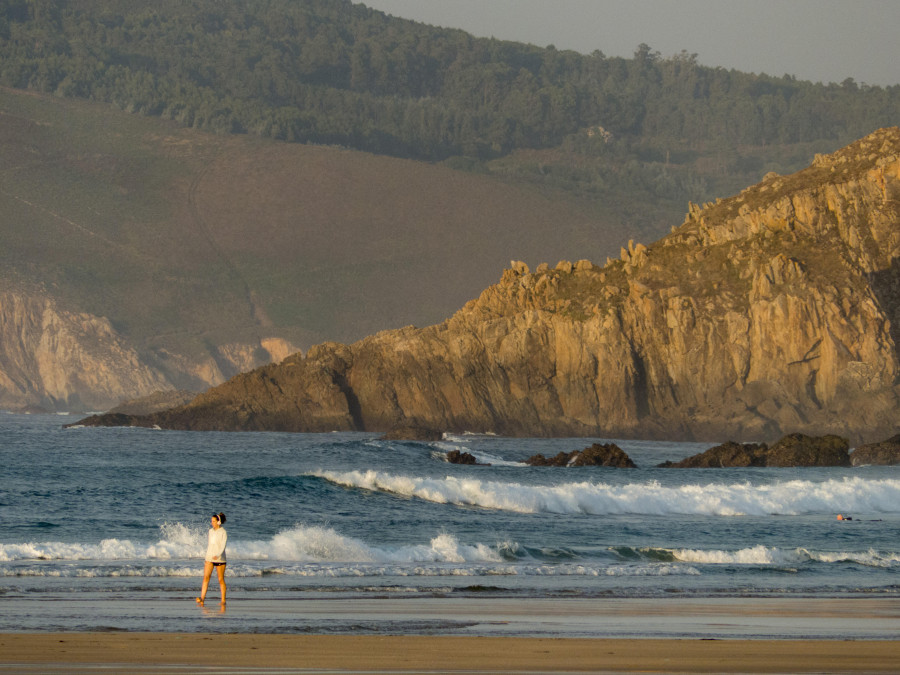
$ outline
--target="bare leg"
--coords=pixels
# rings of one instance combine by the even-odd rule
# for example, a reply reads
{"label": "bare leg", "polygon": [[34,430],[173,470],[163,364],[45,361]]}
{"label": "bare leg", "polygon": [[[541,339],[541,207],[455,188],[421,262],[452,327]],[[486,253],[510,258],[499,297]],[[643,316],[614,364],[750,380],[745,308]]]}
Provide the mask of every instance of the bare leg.
{"label": "bare leg", "polygon": [[208,586],[214,565],[210,562],[204,561],[204,568],[203,579],[200,597],[196,598],[196,602],[203,606],[207,592]]}
{"label": "bare leg", "polygon": [[226,601],[226,594],[225,571],[226,565],[220,565],[216,567],[219,583],[221,591],[221,603],[224,605]]}

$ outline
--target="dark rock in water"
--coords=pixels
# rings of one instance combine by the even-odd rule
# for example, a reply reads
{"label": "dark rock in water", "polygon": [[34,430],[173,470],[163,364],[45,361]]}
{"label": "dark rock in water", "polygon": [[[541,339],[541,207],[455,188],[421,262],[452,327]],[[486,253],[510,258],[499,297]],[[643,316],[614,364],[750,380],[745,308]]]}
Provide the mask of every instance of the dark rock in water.
{"label": "dark rock in water", "polygon": [[539,453],[525,460],[525,463],[532,466],[566,466],[570,457],[573,453],[560,452],[559,454],[552,458],[548,458]]}
{"label": "dark rock in water", "polygon": [[834,435],[829,435],[814,437],[797,433],[786,436],[769,448],[766,458],[766,466],[773,467],[809,467],[850,466],[849,443],[847,439]]}
{"label": "dark rock in water", "polygon": [[429,442],[438,441],[443,438],[443,433],[433,429],[411,425],[401,425],[393,428],[381,437],[385,440],[399,440]]}
{"label": "dark rock in water", "polygon": [[765,444],[741,444],[730,441],[678,462],[666,462],[658,466],[668,468],[723,468],[746,467],[807,467],[850,466],[847,439],[832,435],[813,437],[800,434],[787,435],[770,447]]}
{"label": "dark rock in water", "polygon": [[454,464],[473,465],[478,465],[477,459],[472,454],[454,449],[447,453],[447,461]]}
{"label": "dark rock in water", "polygon": [[900,464],[900,435],[896,435],[886,440],[876,443],[859,446],[850,454],[850,459],[852,466],[871,465],[895,465]]}
{"label": "dark rock in water", "polygon": [[636,466],[627,454],[614,444],[595,444],[581,451],[561,452],[551,458],[547,458],[540,454],[534,455],[525,462],[532,466],[601,466],[620,468],[636,468]]}
{"label": "dark rock in water", "polygon": [[144,422],[144,418],[139,418],[132,415],[121,413],[105,413],[98,415],[92,415],[75,423],[64,425],[64,429],[77,426],[98,427],[114,427],[137,426],[150,426]]}
{"label": "dark rock in water", "polygon": [[169,391],[159,391],[144,397],[123,402],[108,411],[109,414],[141,415],[147,415],[178,406],[183,406],[196,397],[198,393],[185,390],[171,390]]}
{"label": "dark rock in water", "polygon": [[689,457],[677,462],[668,461],[658,466],[665,468],[717,468],[766,466],[766,453],[768,449],[765,444],[743,444],[729,441],[709,449],[702,453]]}

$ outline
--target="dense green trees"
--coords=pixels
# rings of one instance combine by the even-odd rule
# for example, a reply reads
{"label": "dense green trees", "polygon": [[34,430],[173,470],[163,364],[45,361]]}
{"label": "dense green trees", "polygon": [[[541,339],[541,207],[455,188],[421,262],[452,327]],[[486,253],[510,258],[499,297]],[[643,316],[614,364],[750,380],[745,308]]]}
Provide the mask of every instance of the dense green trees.
{"label": "dense green trees", "polygon": [[590,55],[488,39],[391,18],[348,0],[157,0],[150,4],[136,0],[3,0],[0,4],[0,84],[110,102],[132,112],[175,119],[186,125],[222,132],[257,134],[291,141],[341,144],[376,152],[427,159],[466,155],[483,159],[501,157],[516,149],[557,147],[569,139],[585,153],[605,152],[609,143],[663,144],[675,151],[707,151],[711,143],[732,148],[825,140],[843,143],[881,126],[900,123],[900,87],[868,87],[851,81],[826,85],[705,67],[687,52],[666,59],[646,45],[639,45],[633,59],[609,58],[598,51]]}

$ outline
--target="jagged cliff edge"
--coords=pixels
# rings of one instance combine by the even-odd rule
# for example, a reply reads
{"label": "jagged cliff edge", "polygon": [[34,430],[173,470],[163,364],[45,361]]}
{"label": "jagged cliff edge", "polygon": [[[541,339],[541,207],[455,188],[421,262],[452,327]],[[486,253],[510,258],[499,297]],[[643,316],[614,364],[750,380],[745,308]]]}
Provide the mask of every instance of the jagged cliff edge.
{"label": "jagged cliff edge", "polygon": [[587,261],[540,266],[532,273],[524,263],[514,263],[495,284],[441,325],[381,332],[351,345],[325,343],[275,365],[239,375],[182,406],[153,416],[90,423],[128,423],[187,429],[318,431],[386,430],[402,422],[453,431],[487,431],[510,435],[562,435],[683,439],[770,440],[790,432],[837,433],[858,441],[882,438],[898,431],[898,252],[900,248],[900,128],[882,129],[790,176],[767,175],[762,182],[729,199],[691,208],[683,224],[651,247],[632,243],[602,269]]}

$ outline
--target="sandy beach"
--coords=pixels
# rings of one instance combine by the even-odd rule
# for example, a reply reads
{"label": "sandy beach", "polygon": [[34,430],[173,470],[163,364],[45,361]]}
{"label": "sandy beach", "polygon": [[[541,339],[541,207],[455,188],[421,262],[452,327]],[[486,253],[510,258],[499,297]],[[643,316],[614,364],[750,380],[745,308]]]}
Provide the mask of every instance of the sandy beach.
{"label": "sandy beach", "polygon": [[0,635],[0,672],[66,673],[71,672],[163,673],[184,672],[249,673],[281,672],[404,673],[456,673],[680,672],[707,673],[896,672],[900,653],[900,641],[634,640],[404,636],[355,636],[121,633],[9,633]]}

